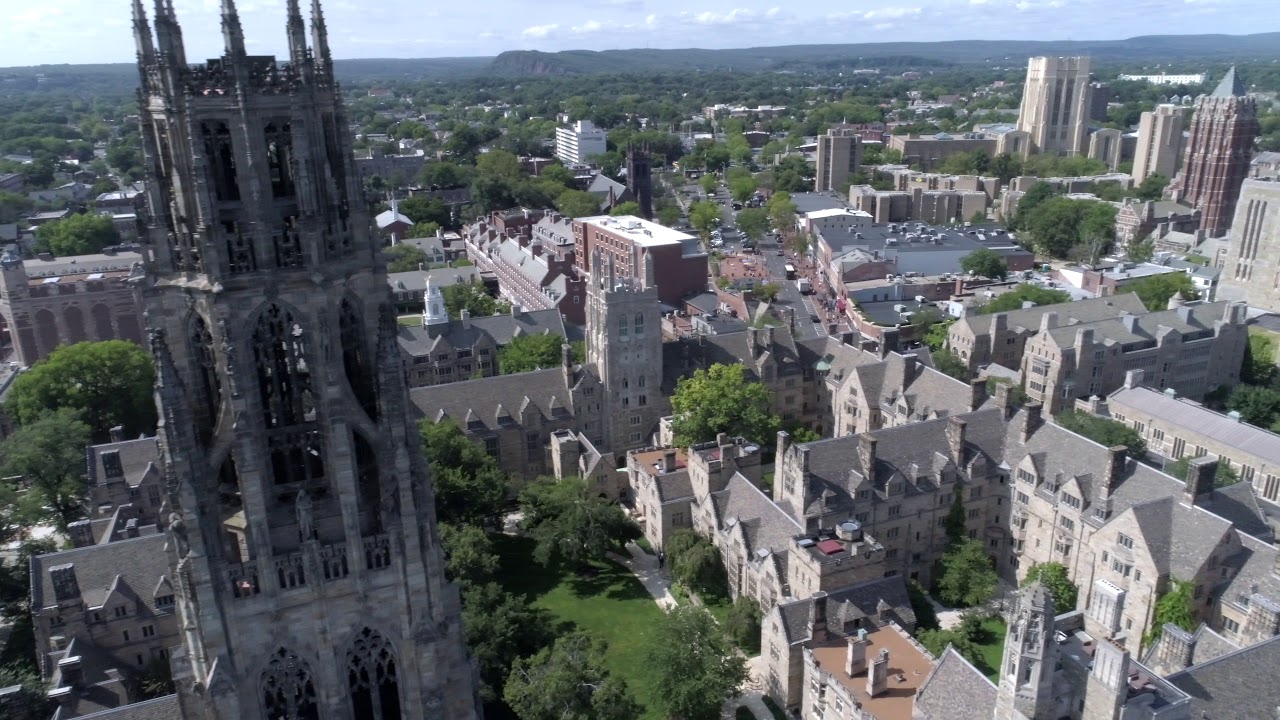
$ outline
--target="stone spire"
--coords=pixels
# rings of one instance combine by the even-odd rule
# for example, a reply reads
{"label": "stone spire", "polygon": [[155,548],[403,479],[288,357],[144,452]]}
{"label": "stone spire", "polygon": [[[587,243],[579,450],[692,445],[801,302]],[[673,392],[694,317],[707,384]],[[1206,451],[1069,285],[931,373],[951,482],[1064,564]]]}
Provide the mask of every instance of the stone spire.
{"label": "stone spire", "polygon": [[288,7],[287,32],[289,44],[290,60],[296,65],[301,65],[307,58],[306,35],[305,25],[301,13],[299,0],[288,0],[287,9]]}
{"label": "stone spire", "polygon": [[316,60],[322,64],[330,72],[332,61],[328,42],[326,25],[319,0],[312,0],[312,12],[311,23],[312,45]]}
{"label": "stone spire", "polygon": [[1235,66],[1232,66],[1212,94],[1213,97],[1229,98],[1230,97],[1243,97],[1246,93],[1242,83],[1237,74]]}
{"label": "stone spire", "polygon": [[222,26],[227,54],[233,57],[244,57],[246,53],[244,37],[234,0],[222,0],[221,14],[222,18]]}
{"label": "stone spire", "polygon": [[185,51],[183,41],[182,32],[174,11],[172,0],[156,0],[155,7],[155,30],[157,51],[161,61],[175,67],[182,67],[186,65]]}
{"label": "stone spire", "polygon": [[137,48],[137,53],[140,64],[149,64],[155,60],[155,49],[152,35],[144,7],[141,0],[133,0],[132,6],[134,31]]}

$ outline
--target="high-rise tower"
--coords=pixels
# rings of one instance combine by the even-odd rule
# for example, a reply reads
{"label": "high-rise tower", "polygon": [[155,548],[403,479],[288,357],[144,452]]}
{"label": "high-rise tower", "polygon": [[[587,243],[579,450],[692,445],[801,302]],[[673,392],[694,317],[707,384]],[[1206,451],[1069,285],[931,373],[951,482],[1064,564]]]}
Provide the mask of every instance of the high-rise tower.
{"label": "high-rise tower", "polygon": [[1186,108],[1170,104],[1161,104],[1151,111],[1143,112],[1140,117],[1137,144],[1131,174],[1135,185],[1139,185],[1151,175],[1158,173],[1171,180],[1176,172],[1183,146],[1183,131]]}
{"label": "high-rise tower", "polygon": [[1088,124],[1091,107],[1090,57],[1035,57],[1030,59],[1019,115],[1017,130],[1028,132],[1033,152],[1062,155],[1082,155],[1088,150]]}
{"label": "high-rise tower", "polygon": [[640,216],[646,220],[653,221],[651,162],[648,146],[638,148],[633,145],[629,145],[626,152],[627,174],[627,186],[640,208]]}
{"label": "high-rise tower", "polygon": [[233,0],[221,1],[226,54],[201,65],[187,65],[172,0],[157,0],[153,35],[139,0],[133,2],[141,81],[140,111],[148,179],[146,273],[140,284],[156,367],[163,465],[169,488],[169,550],[184,643],[171,659],[183,715],[200,720],[474,718],[478,716],[473,667],[462,640],[457,591],[445,580],[427,468],[412,424],[385,271],[359,186],[318,0],[312,2],[310,43],[297,0],[288,0],[288,60],[248,55]]}
{"label": "high-rise tower", "polygon": [[1196,100],[1182,169],[1172,186],[1175,199],[1201,209],[1201,229],[1210,237],[1222,236],[1230,226],[1242,183],[1247,178],[1255,140],[1259,133],[1255,99],[1247,97],[1233,66],[1212,94],[1202,96]]}
{"label": "high-rise tower", "polygon": [[1061,716],[1054,690],[1054,678],[1058,662],[1058,648],[1054,638],[1054,609],[1052,596],[1041,583],[1037,582],[1020,591],[1008,630],[999,675],[995,716],[996,720],[1055,720]]}

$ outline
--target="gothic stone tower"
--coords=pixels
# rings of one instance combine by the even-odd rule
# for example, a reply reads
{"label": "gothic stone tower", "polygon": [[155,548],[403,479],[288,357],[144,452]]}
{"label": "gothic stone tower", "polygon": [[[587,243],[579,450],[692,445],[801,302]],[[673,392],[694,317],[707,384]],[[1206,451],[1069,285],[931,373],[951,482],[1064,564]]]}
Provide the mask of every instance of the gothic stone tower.
{"label": "gothic stone tower", "polygon": [[427,467],[411,422],[385,271],[360,194],[318,0],[312,0],[311,48],[297,0],[288,1],[288,61],[247,54],[235,6],[222,0],[225,56],[188,66],[171,0],[157,0],[154,37],[139,0],[133,0],[141,79],[140,103],[147,170],[148,240],[145,277],[139,282],[156,366],[163,464],[169,488],[168,545],[184,642],[171,659],[184,718],[207,720],[478,718],[473,668],[462,638],[457,592],[444,578]]}
{"label": "gothic stone tower", "polygon": [[1057,645],[1053,638],[1054,626],[1054,609],[1051,595],[1041,583],[1037,582],[1020,591],[1007,635],[1000,672],[995,716],[996,720],[1056,720],[1059,715],[1053,688],[1055,670],[1058,662]]}
{"label": "gothic stone tower", "polygon": [[653,217],[652,204],[652,184],[650,155],[647,147],[638,148],[633,145],[629,145],[626,153],[627,171],[627,185],[633,197],[640,207],[640,215],[646,220],[652,221]]}
{"label": "gothic stone tower", "polygon": [[1210,237],[1222,236],[1230,226],[1243,181],[1247,178],[1255,140],[1259,133],[1255,99],[1247,97],[1233,66],[1212,94],[1197,99],[1181,174],[1175,180],[1173,189],[1175,198],[1201,209],[1201,229]]}
{"label": "gothic stone tower", "polygon": [[632,267],[645,267],[645,281],[617,276],[612,260],[603,261],[597,249],[592,255],[587,298],[588,360],[595,368],[606,395],[602,416],[605,426],[603,434],[609,450],[618,453],[643,446],[656,429],[657,422],[668,408],[661,391],[662,372],[661,312],[652,264],[646,255],[633,258]]}

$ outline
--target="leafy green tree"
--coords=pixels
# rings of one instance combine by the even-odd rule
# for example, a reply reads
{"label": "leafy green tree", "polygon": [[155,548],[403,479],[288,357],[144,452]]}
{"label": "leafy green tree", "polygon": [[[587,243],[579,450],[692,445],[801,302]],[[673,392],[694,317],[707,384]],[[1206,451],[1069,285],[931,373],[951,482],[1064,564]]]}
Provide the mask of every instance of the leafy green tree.
{"label": "leafy green tree", "polygon": [[[427,187],[434,187],[442,189],[449,189],[467,186],[470,182],[471,168],[460,166],[451,162],[432,162],[425,165],[419,175],[420,182]],[[573,177],[570,173],[570,183]]]}
{"label": "leafy green tree", "polygon": [[1277,419],[1280,415],[1280,391],[1268,387],[1245,385],[1241,384],[1231,390],[1227,403],[1229,409],[1239,412],[1244,421],[1259,427],[1270,428],[1278,424]]}
{"label": "leafy green tree", "polygon": [[725,631],[733,642],[748,656],[756,656],[760,651],[762,614],[759,605],[753,600],[745,596],[739,596],[731,606],[724,623]]}
{"label": "leafy green tree", "polygon": [[916,618],[916,626],[919,631],[939,628],[940,624],[932,602],[924,588],[916,580],[909,580],[907,586],[909,600]]}
{"label": "leafy green tree", "polygon": [[1134,241],[1129,245],[1126,253],[1129,260],[1136,262],[1148,262],[1154,257],[1155,249],[1155,244],[1153,239],[1146,237],[1146,238]]}
{"label": "leafy green tree", "polygon": [[797,207],[788,192],[782,191],[773,194],[765,205],[774,227],[783,232],[792,232],[795,226],[797,215]]}
{"label": "leafy green tree", "polygon": [[1056,190],[1046,182],[1038,181],[1031,186],[1024,194],[1018,203],[1016,220],[1014,224],[1018,229],[1028,229],[1028,222],[1040,205],[1058,194]]}
{"label": "leafy green tree", "polygon": [[520,525],[535,541],[534,559],[542,565],[550,565],[561,559],[574,565],[582,565],[593,559],[601,557],[612,548],[640,536],[639,528],[617,504],[588,492],[586,484],[579,478],[552,479],[548,478],[533,482],[521,492],[519,500],[524,515]]}
{"label": "leafy green tree", "polygon": [[[519,335],[498,352],[498,365],[502,374],[511,374],[530,371],[536,369],[558,367],[562,361],[562,346],[567,343],[563,337],[553,334]],[[571,359],[575,362],[581,361],[582,357],[575,357],[571,350]]]}
{"label": "leafy green tree", "polygon": [[1165,309],[1170,299],[1179,292],[1185,300],[1200,300],[1200,294],[1189,274],[1181,272],[1171,272],[1146,277],[1122,286],[1118,291],[1124,293],[1131,292],[1137,294],[1145,306],[1152,311]]}
{"label": "leafy green tree", "polygon": [[729,182],[730,193],[733,199],[738,202],[744,202],[752,197],[757,189],[757,184],[755,179],[748,173],[747,175],[735,178]]}
{"label": "leafy green tree", "polygon": [[70,256],[97,253],[106,247],[119,244],[121,237],[110,216],[94,214],[73,214],[68,218],[43,225],[37,229],[36,250],[50,252],[57,256]]}
{"label": "leafy green tree", "polygon": [[638,216],[642,213],[639,203],[632,201],[627,201],[614,206],[610,211],[610,216]]}
{"label": "leafy green tree", "polygon": [[712,230],[719,226],[722,217],[720,205],[710,201],[700,201],[692,204],[689,210],[689,218],[692,225],[700,234],[704,240],[708,238]]}
{"label": "leafy green tree", "polygon": [[672,576],[677,582],[697,594],[705,601],[728,596],[727,581],[718,548],[701,536],[688,528],[675,531],[662,549],[666,554]]}
{"label": "leafy green tree", "polygon": [[1270,385],[1277,377],[1280,371],[1276,363],[1276,336],[1269,332],[1258,330],[1250,330],[1249,339],[1240,375],[1241,382],[1250,385]]}
{"label": "leafy green tree", "polygon": [[[1214,486],[1219,488],[1232,485],[1240,481],[1239,474],[1225,462],[1220,461],[1217,466],[1214,479]],[[1188,480],[1188,474],[1191,458],[1185,456],[1165,468],[1166,473],[1184,481]]]}
{"label": "leafy green tree", "polygon": [[1156,201],[1160,200],[1166,187],[1167,187],[1171,179],[1159,173],[1152,173],[1145,178],[1138,186],[1135,190],[1135,195],[1139,200],[1148,201]]}
{"label": "leafy green tree", "polygon": [[771,228],[767,210],[763,208],[745,208],[736,215],[736,223],[739,230],[748,238],[757,239],[769,232]]}
{"label": "leafy green tree", "polygon": [[483,284],[462,282],[442,287],[442,293],[450,318],[459,320],[462,309],[467,309],[472,317],[486,317],[498,313],[498,302],[484,290]]}
{"label": "leafy green tree", "polygon": [[964,538],[948,550],[941,560],[941,572],[937,581],[937,595],[942,602],[953,607],[971,607],[983,604],[993,596],[998,584],[998,579],[985,552],[982,542],[976,539]]}
{"label": "leafy green tree", "polygon": [[482,584],[491,580],[499,570],[500,560],[492,542],[482,527],[468,524],[458,525],[447,523],[439,523],[438,528],[441,545],[446,559],[446,572],[449,578],[464,587]]}
{"label": "leafy green tree", "polygon": [[759,382],[747,382],[742,365],[725,365],[717,363],[706,369],[696,371],[692,376],[680,379],[671,400],[673,415],[673,428],[676,444],[683,447],[712,440],[721,432],[759,442],[765,442],[777,432],[779,419],[770,413],[771,404],[769,390]]}
{"label": "leafy green tree", "polygon": [[1139,461],[1146,457],[1146,444],[1137,431],[1123,423],[1074,410],[1070,410],[1056,416],[1055,421],[1061,426],[1107,447],[1122,445],[1127,446],[1129,456]]}
{"label": "leafy green tree", "polygon": [[943,521],[944,530],[947,537],[949,546],[954,547],[968,537],[966,523],[967,518],[963,500],[963,487],[958,486],[954,494],[952,503],[947,515]]}
{"label": "leafy green tree", "polygon": [[961,269],[968,273],[982,277],[1003,281],[1008,273],[1008,265],[1002,256],[989,248],[983,247],[970,253],[961,259]]}
{"label": "leafy green tree", "polygon": [[437,423],[424,419],[419,422],[419,431],[425,454],[431,463],[437,517],[440,524],[482,525],[488,520],[501,514],[507,498],[507,480],[494,459],[479,445],[468,438],[452,420],[446,419]]}
{"label": "leafy green tree", "polygon": [[154,432],[156,413],[153,395],[154,372],[150,355],[136,344],[121,339],[97,342],[85,342],[60,347],[14,380],[5,403],[5,412],[20,425],[28,425],[49,412],[64,408],[78,412],[80,419],[89,426],[96,441],[105,443],[113,426],[123,426],[126,438]]}
{"label": "leafy green tree", "polygon": [[[1058,258],[1065,258],[1068,254],[1080,241],[1079,229],[1085,204],[1060,196],[1056,196],[1046,200],[1027,215],[1026,229],[1031,235],[1039,252]],[[1019,211],[1021,217],[1023,212],[1021,207]]]}
{"label": "leafy green tree", "polygon": [[142,693],[142,699],[152,699],[174,694],[175,688],[169,661],[165,658],[154,658],[143,669],[139,682]]}
{"label": "leafy green tree", "polygon": [[1022,587],[1026,587],[1036,581],[1041,582],[1049,592],[1054,602],[1055,612],[1060,614],[1075,609],[1079,590],[1071,580],[1066,567],[1060,563],[1054,562],[1033,564],[1022,583]]}
{"label": "leafy green tree", "polygon": [[1010,292],[1002,294],[989,302],[976,307],[976,314],[990,314],[1021,309],[1024,302],[1031,302],[1038,306],[1044,306],[1069,302],[1071,298],[1070,294],[1064,291],[1048,289],[1029,283],[1022,283]]}
{"label": "leafy green tree", "polygon": [[1143,647],[1149,647],[1160,634],[1165,624],[1172,624],[1189,632],[1194,632],[1199,624],[1194,609],[1194,582],[1172,579],[1170,588],[1160,596],[1156,603],[1150,630],[1143,639]]}
{"label": "leafy green tree", "polygon": [[555,200],[556,208],[564,215],[571,218],[588,217],[602,214],[602,204],[600,198],[591,192],[570,189],[561,193]]}
{"label": "leafy green tree", "polygon": [[34,206],[33,201],[22,195],[6,191],[0,191],[0,223],[15,223],[21,215],[31,211]]}
{"label": "leafy green tree", "polygon": [[387,272],[405,272],[419,269],[419,265],[427,263],[428,257],[426,253],[416,246],[402,243],[382,249],[387,263]]}
{"label": "leafy green tree", "polygon": [[[451,220],[451,213],[449,208],[441,199],[419,195],[403,199],[397,201],[397,209],[411,220],[416,226],[432,223],[440,227],[450,226]],[[414,233],[413,237],[423,237],[428,236]],[[430,236],[434,236],[436,232],[432,231]]]}
{"label": "leafy green tree", "polygon": [[719,179],[714,175],[709,173],[702,175],[699,179],[699,185],[705,194],[710,195],[716,192],[719,185]]}
{"label": "leafy green tree", "polygon": [[674,226],[679,223],[682,213],[679,207],[675,205],[665,205],[667,206],[658,207],[655,212],[659,223],[665,226],[670,227]]}
{"label": "leafy green tree", "polygon": [[1080,242],[1090,248],[1091,253],[1098,255],[1105,253],[1115,239],[1114,228],[1117,209],[1114,205],[1105,202],[1085,201],[1080,220],[1078,231]]}
{"label": "leafy green tree", "polygon": [[19,504],[19,513],[33,523],[53,519],[60,532],[66,532],[67,525],[83,517],[87,494],[84,478],[85,466],[84,449],[90,440],[90,429],[80,419],[77,411],[65,408],[45,413],[24,424],[0,444],[0,471],[6,477],[20,477],[30,488]]}
{"label": "leafy green tree", "polygon": [[733,652],[712,616],[705,609],[683,605],[670,610],[652,631],[653,640],[644,663],[646,672],[653,680],[655,691],[651,697],[656,708],[667,717],[677,717],[683,720],[718,720],[723,702],[740,696],[740,688],[747,678],[745,659]]}
{"label": "leafy green tree", "polygon": [[551,647],[544,648],[531,657],[516,660],[508,677],[504,692],[504,699],[522,720],[633,720],[642,714],[642,709],[630,692],[624,679],[612,676],[606,667],[607,643],[581,632],[576,632],[557,639]]}
{"label": "leafy green tree", "polygon": [[934,353],[932,357],[935,369],[951,377],[961,380],[967,381],[970,377],[970,373],[966,364],[952,352],[948,350]]}
{"label": "leafy green tree", "polygon": [[1007,183],[1013,178],[1022,175],[1022,162],[1007,153],[999,153],[992,160],[988,172],[1000,179],[1001,183]]}
{"label": "leafy green tree", "polygon": [[944,630],[940,628],[920,630],[917,634],[917,640],[932,654],[939,658],[949,645],[959,654],[971,663],[977,666],[981,664],[982,655],[979,647],[968,638],[958,629]]}
{"label": "leafy green tree", "polygon": [[496,582],[462,588],[462,618],[468,645],[477,661],[481,683],[481,697],[488,701],[499,699],[516,659],[533,655],[551,642],[552,620],[546,611],[531,606],[523,596],[508,593]]}
{"label": "leafy green tree", "polygon": [[763,283],[755,288],[754,293],[755,297],[763,302],[771,303],[776,300],[781,290],[781,283],[774,281]]}
{"label": "leafy green tree", "polygon": [[0,666],[0,687],[18,687],[18,691],[6,698],[5,711],[7,720],[45,720],[53,714],[57,702],[47,697],[47,687],[35,669],[13,664]]}

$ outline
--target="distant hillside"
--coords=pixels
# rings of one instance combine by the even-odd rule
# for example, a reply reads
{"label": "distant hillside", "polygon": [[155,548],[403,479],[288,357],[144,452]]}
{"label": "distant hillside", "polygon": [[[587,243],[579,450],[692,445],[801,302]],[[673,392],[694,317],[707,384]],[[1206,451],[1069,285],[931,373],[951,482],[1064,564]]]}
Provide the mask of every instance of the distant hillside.
{"label": "distant hillside", "polygon": [[812,67],[893,65],[980,64],[1007,61],[1018,63],[1033,55],[1090,55],[1100,62],[1119,62],[1204,59],[1216,61],[1280,57],[1280,33],[1263,33],[1243,36],[1215,35],[1145,36],[1113,41],[991,41],[901,42],[828,45],[803,45],[717,50],[691,49],[632,49],[628,50],[543,52],[537,51],[508,51],[495,58],[490,70],[499,74],[565,75],[682,70],[725,70],[758,71]]}

